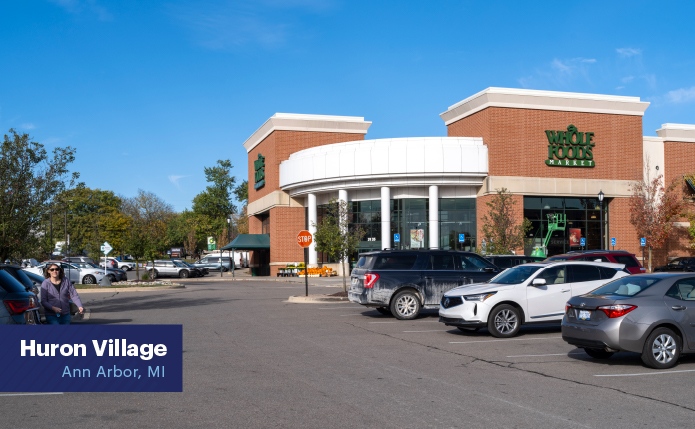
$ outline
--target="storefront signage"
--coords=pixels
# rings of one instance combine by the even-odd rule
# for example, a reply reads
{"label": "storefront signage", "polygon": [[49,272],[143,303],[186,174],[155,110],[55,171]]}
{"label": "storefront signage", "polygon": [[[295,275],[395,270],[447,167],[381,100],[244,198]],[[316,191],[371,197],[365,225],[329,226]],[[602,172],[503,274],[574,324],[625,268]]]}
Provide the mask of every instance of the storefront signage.
{"label": "storefront signage", "polygon": [[258,189],[262,188],[265,184],[265,165],[264,161],[265,157],[263,157],[259,152],[258,159],[254,161],[255,178],[255,182],[254,189]]}
{"label": "storefront signage", "polygon": [[595,144],[593,141],[594,132],[579,132],[577,128],[573,125],[569,125],[566,131],[556,131],[546,130],[545,132],[549,143],[548,148],[548,159],[545,160],[546,165],[550,166],[573,167],[588,167],[592,168],[596,165],[593,156],[593,151]]}

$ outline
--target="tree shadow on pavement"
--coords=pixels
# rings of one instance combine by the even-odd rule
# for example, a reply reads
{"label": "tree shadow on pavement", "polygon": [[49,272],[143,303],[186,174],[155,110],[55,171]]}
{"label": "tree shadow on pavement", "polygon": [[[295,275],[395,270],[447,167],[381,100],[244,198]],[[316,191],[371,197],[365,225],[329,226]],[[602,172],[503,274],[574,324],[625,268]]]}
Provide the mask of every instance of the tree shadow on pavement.
{"label": "tree shadow on pavement", "polygon": [[89,304],[90,310],[99,313],[112,313],[130,311],[138,311],[186,308],[222,304],[234,301],[240,301],[240,299],[221,299],[201,298],[193,299],[182,296],[182,297],[167,295],[168,296],[148,297],[140,296],[120,297],[99,302]]}

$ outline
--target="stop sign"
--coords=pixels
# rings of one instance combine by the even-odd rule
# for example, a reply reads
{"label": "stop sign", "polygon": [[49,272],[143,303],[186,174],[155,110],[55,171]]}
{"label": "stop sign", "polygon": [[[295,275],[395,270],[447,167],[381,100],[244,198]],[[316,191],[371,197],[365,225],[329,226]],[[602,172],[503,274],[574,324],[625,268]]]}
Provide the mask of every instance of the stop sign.
{"label": "stop sign", "polygon": [[297,236],[297,241],[299,245],[303,248],[309,247],[312,244],[313,240],[311,233],[308,231],[304,230],[299,232]]}

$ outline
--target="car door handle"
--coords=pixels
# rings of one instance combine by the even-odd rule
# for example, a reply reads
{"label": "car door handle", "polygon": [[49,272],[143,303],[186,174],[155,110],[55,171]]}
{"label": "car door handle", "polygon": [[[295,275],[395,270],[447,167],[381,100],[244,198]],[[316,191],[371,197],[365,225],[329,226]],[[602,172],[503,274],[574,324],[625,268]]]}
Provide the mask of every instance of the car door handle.
{"label": "car door handle", "polygon": [[570,292],[570,289],[563,289],[561,292],[563,293]]}
{"label": "car door handle", "polygon": [[673,310],[680,311],[684,310],[687,308],[684,306],[673,306],[671,307]]}
{"label": "car door handle", "polygon": [[430,276],[428,276],[423,277],[427,280],[431,280],[434,278]]}

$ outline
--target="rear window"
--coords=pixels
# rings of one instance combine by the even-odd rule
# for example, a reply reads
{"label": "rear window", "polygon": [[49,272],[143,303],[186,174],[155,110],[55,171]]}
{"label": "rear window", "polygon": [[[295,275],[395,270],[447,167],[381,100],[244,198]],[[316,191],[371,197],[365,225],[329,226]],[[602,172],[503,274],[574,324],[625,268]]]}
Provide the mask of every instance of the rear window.
{"label": "rear window", "polygon": [[583,265],[569,265],[570,282],[573,283],[593,281],[601,280],[600,272],[597,266]]}
{"label": "rear window", "polygon": [[4,268],[3,270],[8,272],[12,276],[26,287],[30,289],[34,286],[32,282],[23,271],[13,268]]}
{"label": "rear window", "polygon": [[357,263],[356,268],[364,268],[368,267],[372,264],[374,257],[372,256],[363,256],[361,257],[360,257]]}
{"label": "rear window", "polygon": [[403,255],[385,254],[375,256],[375,261],[373,269],[382,269],[405,270],[411,270],[417,259],[417,255]]}
{"label": "rear window", "polygon": [[612,268],[606,267],[598,267],[599,270],[601,275],[601,279],[612,279],[616,274],[617,270]]}
{"label": "rear window", "polygon": [[638,276],[630,276],[628,277],[624,277],[609,283],[589,293],[589,295],[609,295],[626,296],[630,297],[638,294],[660,281],[663,279],[658,277]]}
{"label": "rear window", "polygon": [[5,291],[9,293],[13,293],[26,292],[26,288],[17,280],[5,271],[0,271],[0,285]]}
{"label": "rear window", "polygon": [[626,268],[639,267],[639,265],[635,258],[631,256],[625,255],[612,255],[615,260],[620,264],[624,264]]}

